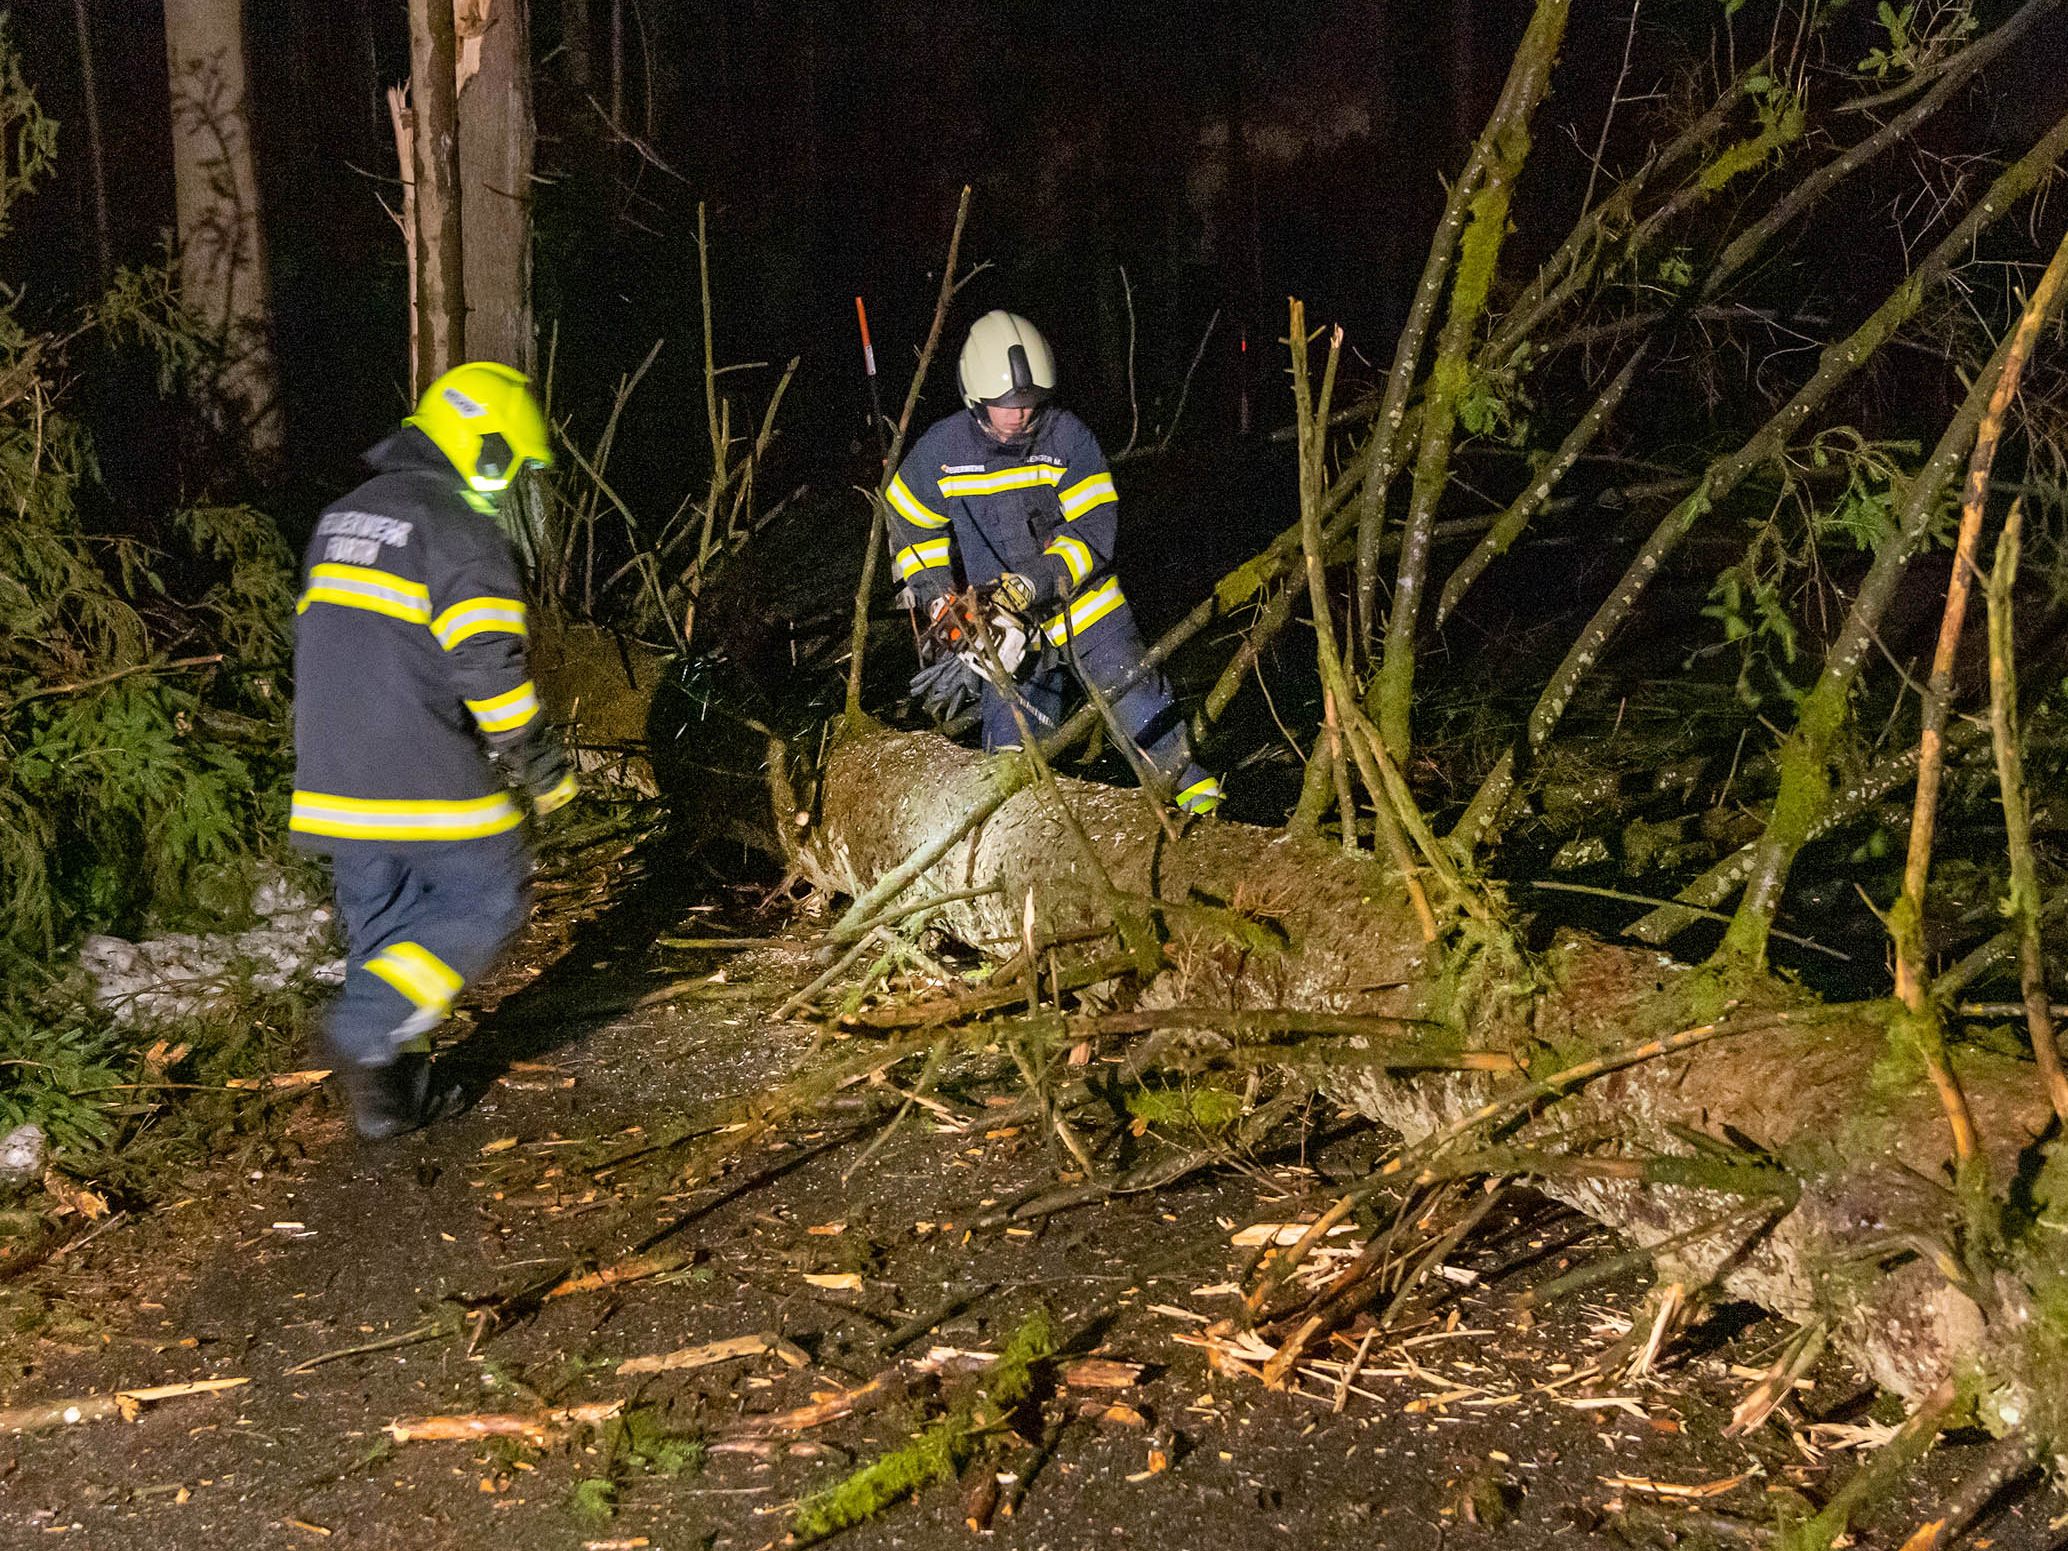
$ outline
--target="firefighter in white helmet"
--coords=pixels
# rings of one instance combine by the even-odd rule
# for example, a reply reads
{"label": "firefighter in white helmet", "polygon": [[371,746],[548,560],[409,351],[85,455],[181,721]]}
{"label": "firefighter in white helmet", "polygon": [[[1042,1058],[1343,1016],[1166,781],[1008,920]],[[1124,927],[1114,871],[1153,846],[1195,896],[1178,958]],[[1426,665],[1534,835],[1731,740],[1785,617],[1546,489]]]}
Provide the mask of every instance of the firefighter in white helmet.
{"label": "firefighter in white helmet", "polygon": [[[1079,418],[1052,403],[1057,377],[1053,356],[1038,328],[1017,314],[994,309],[973,324],[958,363],[964,410],[935,423],[915,441],[888,488],[895,569],[929,626],[921,646],[934,656],[914,685],[938,709],[966,685],[980,693],[986,750],[1016,747],[1021,742],[1014,704],[1038,737],[1060,722],[1068,669],[1110,697],[1120,729],[1169,785],[1175,802],[1188,812],[1209,813],[1221,799],[1220,784],[1193,762],[1183,720],[1159,671],[1138,673],[1146,648],[1112,567],[1118,514],[1118,495],[1099,442]],[[982,598],[997,661],[1011,682],[995,683],[986,661],[954,621],[957,599]]]}

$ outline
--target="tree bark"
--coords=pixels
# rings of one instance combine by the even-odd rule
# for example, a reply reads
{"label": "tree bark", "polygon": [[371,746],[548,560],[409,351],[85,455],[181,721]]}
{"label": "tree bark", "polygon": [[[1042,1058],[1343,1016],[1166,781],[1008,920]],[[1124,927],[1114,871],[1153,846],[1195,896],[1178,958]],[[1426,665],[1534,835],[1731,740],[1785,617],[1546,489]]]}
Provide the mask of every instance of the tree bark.
{"label": "tree bark", "polygon": [[[1598,1153],[1605,1136],[1619,1158],[1698,1160],[1685,1138],[1698,1133],[1784,1164],[1801,1186],[1797,1200],[1671,1252],[1671,1275],[1756,1301],[1789,1319],[1828,1318],[1846,1351],[1878,1382],[1909,1397],[1926,1393],[1963,1362],[1982,1366],[2009,1421],[2050,1383],[2019,1318],[2034,1305],[2026,1281],[1997,1273],[1994,1320],[1920,1248],[1954,1242],[1959,1219],[1940,1112],[1928,1088],[1892,1092],[1869,1078],[1886,1045],[1885,1006],[1829,1007],[1784,982],[1763,979],[1719,1003],[1716,979],[1657,954],[1570,933],[1536,961],[1426,945],[1395,874],[1332,846],[1233,823],[1198,825],[1170,843],[1132,792],[1060,782],[1117,887],[1169,902],[1225,904],[1278,927],[1288,945],[1277,955],[1239,949],[1188,914],[1172,915],[1171,964],[1146,993],[1155,1004],[1270,1007],[1408,1018],[1402,1033],[1427,1044],[1433,1019],[1476,1050],[1506,1050],[1536,1078],[1571,1068],[1646,1037],[1696,1030],[1691,1047],[1614,1071],[1542,1106],[1506,1141],[1528,1149]],[[855,892],[884,875],[921,843],[949,832],[999,777],[999,764],[933,736],[870,729],[834,748],[802,863],[822,887]],[[1003,890],[945,906],[938,919],[967,942],[1017,940],[1030,888],[1061,932],[1103,921],[1099,889],[1043,791],[1025,789],[911,885],[911,898],[999,883]],[[1501,1080],[1472,1072],[1402,1074],[1372,1066],[1373,1041],[1351,1041],[1319,1080],[1330,1096],[1418,1141],[1444,1131],[1505,1090]],[[1546,1177],[1541,1187],[1644,1244],[1655,1244],[1745,1202],[1714,1187],[1613,1178]],[[2029,1064],[1964,1052],[1958,1060],[1992,1170],[2007,1178],[2051,1117]]]}
{"label": "tree bark", "polygon": [[[1412,746],[1412,695],[1417,637],[1434,536],[1437,507],[1449,487],[1451,451],[1459,400],[1469,381],[1468,358],[1496,275],[1514,189],[1532,144],[1531,121],[1549,88],[1570,13],[1569,0],[1538,0],[1527,31],[1518,48],[1500,100],[1474,148],[1470,162],[1482,169],[1470,201],[1470,220],[1460,238],[1449,307],[1425,390],[1413,482],[1378,672],[1368,694],[1368,706],[1393,757],[1405,764]],[[1461,33],[1469,37],[1469,12],[1461,20]]]}
{"label": "tree bark", "polygon": [[408,358],[413,383],[420,352],[420,317],[417,258],[419,240],[415,196],[415,111],[409,100],[408,88],[401,85],[388,85],[386,92],[402,187],[400,214],[396,218],[404,239],[408,305]]}
{"label": "tree bark", "polygon": [[561,0],[561,20],[562,42],[565,54],[565,72],[568,83],[579,92],[588,92],[594,83],[592,16],[588,0]]}
{"label": "tree bark", "polygon": [[[625,33],[624,0],[611,0],[610,30],[610,116],[613,127],[622,130],[624,118],[625,79]],[[728,77],[722,69],[719,73],[722,80]]]}
{"label": "tree bark", "polygon": [[97,282],[104,289],[110,282],[113,268],[105,158],[100,116],[98,82],[92,43],[92,27],[86,0],[74,0],[74,20],[81,84],[81,107],[90,179]]}
{"label": "tree bark", "polygon": [[271,337],[270,294],[251,135],[241,0],[165,0],[164,16],[170,84],[179,282],[182,298],[206,331],[215,352],[213,372],[199,387],[200,409],[215,427],[243,445],[262,469],[276,462],[283,448],[284,426]]}
{"label": "tree bark", "polygon": [[527,0],[456,0],[456,25],[459,38],[458,146],[467,358],[498,361],[531,374],[536,356],[531,304],[531,188],[535,143]]}
{"label": "tree bark", "polygon": [[412,102],[414,110],[414,198],[417,226],[415,269],[417,321],[414,387],[419,394],[432,380],[466,358],[464,280],[456,107],[456,30],[452,0],[410,0]]}

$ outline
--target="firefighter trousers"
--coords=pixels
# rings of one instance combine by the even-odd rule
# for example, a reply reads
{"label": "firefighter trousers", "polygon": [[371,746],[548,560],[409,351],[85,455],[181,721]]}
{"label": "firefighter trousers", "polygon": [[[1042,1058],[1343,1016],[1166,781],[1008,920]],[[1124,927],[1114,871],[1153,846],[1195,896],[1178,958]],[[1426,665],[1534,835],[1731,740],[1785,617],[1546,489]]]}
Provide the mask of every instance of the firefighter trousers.
{"label": "firefighter trousers", "polygon": [[514,832],[465,842],[341,845],[333,856],[335,892],[347,939],[347,970],[342,992],[326,1012],[322,1034],[328,1060],[368,1067],[386,1066],[405,1050],[428,1048],[428,1034],[445,1018],[462,987],[485,972],[524,923],[529,908],[529,854],[520,833]]}
{"label": "firefighter trousers", "polygon": [[987,681],[983,687],[981,713],[986,751],[995,752],[1022,745],[1014,704],[1038,738],[1060,726],[1069,671],[1096,687],[1109,701],[1118,726],[1170,786],[1173,799],[1186,811],[1210,812],[1222,796],[1219,784],[1193,761],[1186,724],[1160,669],[1143,673],[1125,691],[1114,692],[1132,677],[1147,651],[1129,606],[1123,603],[1046,655],[1052,664],[1022,676],[1011,699]]}

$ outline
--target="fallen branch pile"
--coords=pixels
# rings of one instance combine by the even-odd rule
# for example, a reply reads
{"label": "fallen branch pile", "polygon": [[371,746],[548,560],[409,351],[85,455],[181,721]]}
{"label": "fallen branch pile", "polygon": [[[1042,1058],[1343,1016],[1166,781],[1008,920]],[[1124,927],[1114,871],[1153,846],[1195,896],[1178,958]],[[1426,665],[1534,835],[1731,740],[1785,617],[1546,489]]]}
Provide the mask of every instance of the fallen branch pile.
{"label": "fallen branch pile", "polygon": [[[1168,969],[1149,986],[1149,1002],[1220,1009],[1193,1021],[1194,1041],[1227,1043],[1244,1007],[1326,1015],[1333,1058],[1309,1070],[1327,1094],[1398,1130],[1406,1142],[1399,1182],[1432,1183],[1462,1174],[1521,1175],[1654,1251],[1662,1290],[1650,1351],[1704,1296],[1721,1290],[1825,1330],[1879,1382],[1915,1399],[1957,1374],[1995,1427],[2018,1427],[2050,1407],[2056,1381],[2048,1309],[2059,1256],[2043,1234],[2014,1246],[1984,1280],[1969,1253],[1943,1117],[1928,1088],[1876,1084],[1889,1039],[1884,1005],[1827,1006],[1779,980],[1734,985],[1651,952],[1568,934],[1544,957],[1524,961],[1491,940],[1432,949],[1387,869],[1329,846],[1224,822],[1197,827],[1172,844],[1133,793],[1067,781],[1060,784],[1116,887],[1162,914]],[[835,749],[807,862],[826,886],[860,892],[918,852],[944,852],[911,886],[912,897],[958,895],[937,916],[966,942],[1019,942],[1030,908],[1052,938],[1097,926],[1100,901],[1042,792],[1023,791],[948,849],[938,841],[986,798],[997,776],[988,760],[932,737],[873,730]],[[1966,1051],[1956,1061],[1993,1173],[2009,1178],[2051,1120],[2045,1094],[2028,1063]],[[1101,1019],[1050,1016],[1050,1033],[1099,1039]],[[1109,1028],[1186,1021],[1166,1008],[1165,1016],[1118,1015]],[[1247,936],[1219,917],[1231,912],[1252,922]],[[1319,1219],[1340,1220],[1355,1190]],[[1486,1069],[1511,1062],[1523,1081]]]}

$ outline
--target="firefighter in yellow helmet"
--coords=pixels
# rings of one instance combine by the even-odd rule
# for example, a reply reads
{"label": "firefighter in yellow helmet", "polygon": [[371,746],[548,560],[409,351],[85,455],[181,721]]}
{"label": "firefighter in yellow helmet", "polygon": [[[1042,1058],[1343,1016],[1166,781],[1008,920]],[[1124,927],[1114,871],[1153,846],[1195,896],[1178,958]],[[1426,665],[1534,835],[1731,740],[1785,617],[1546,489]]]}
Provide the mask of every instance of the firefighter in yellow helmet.
{"label": "firefighter in yellow helmet", "polygon": [[348,951],[345,987],[326,1015],[321,1042],[348,1095],[359,1134],[374,1140],[414,1129],[456,1109],[460,1093],[433,1084],[428,1040],[465,983],[486,971],[528,913],[525,813],[551,813],[576,794],[559,740],[545,725],[526,661],[527,615],[517,563],[494,519],[498,501],[520,470],[552,463],[547,426],[523,374],[495,362],[458,366],[434,381],[400,429],[366,454],[373,476],[321,514],[306,552],[296,619],[296,782],[289,825],[296,844],[330,854]]}

